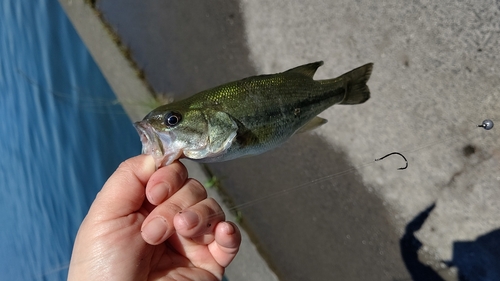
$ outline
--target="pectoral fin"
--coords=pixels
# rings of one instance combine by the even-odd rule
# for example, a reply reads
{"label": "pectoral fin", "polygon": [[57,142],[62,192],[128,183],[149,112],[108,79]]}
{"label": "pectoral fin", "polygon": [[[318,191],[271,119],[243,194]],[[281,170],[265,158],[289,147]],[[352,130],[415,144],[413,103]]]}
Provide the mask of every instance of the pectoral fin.
{"label": "pectoral fin", "polygon": [[297,130],[296,133],[301,133],[313,130],[317,128],[326,123],[327,123],[327,120],[316,116]]}

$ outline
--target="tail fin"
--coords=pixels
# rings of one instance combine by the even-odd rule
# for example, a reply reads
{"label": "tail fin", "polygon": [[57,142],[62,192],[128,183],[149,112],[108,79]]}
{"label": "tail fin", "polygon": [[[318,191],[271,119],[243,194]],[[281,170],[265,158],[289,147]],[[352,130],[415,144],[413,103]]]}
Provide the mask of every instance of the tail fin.
{"label": "tail fin", "polygon": [[348,105],[364,103],[366,101],[370,98],[370,92],[368,87],[366,84],[370,77],[373,67],[373,63],[369,63],[364,65],[342,75],[341,77],[345,84],[346,93],[344,99],[338,104],[346,104]]}

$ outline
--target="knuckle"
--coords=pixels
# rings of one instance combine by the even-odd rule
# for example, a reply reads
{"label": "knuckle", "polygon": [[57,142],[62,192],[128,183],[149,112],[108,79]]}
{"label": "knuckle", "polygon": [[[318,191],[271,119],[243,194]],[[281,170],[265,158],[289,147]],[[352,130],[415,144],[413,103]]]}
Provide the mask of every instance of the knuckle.
{"label": "knuckle", "polygon": [[183,210],[184,209],[181,205],[176,203],[177,202],[170,202],[164,206],[166,212],[173,215]]}
{"label": "knuckle", "polygon": [[196,198],[200,199],[204,199],[207,198],[207,192],[204,186],[198,181],[194,179],[188,179],[186,186],[188,186],[190,190]]}
{"label": "knuckle", "polygon": [[214,221],[215,222],[225,220],[225,214],[224,212],[218,203],[212,198],[208,198],[204,200],[203,200],[201,205],[197,207],[199,208],[198,209],[204,219],[208,224],[212,224],[215,225]]}
{"label": "knuckle", "polygon": [[133,170],[134,168],[133,161],[132,163],[131,159],[128,159],[120,163],[117,169],[117,171],[126,171]]}
{"label": "knuckle", "polygon": [[174,162],[173,164],[169,166],[172,170],[171,176],[172,175],[173,176],[173,180],[180,185],[181,184],[187,179],[187,175],[188,173],[186,168],[182,163],[178,162]]}

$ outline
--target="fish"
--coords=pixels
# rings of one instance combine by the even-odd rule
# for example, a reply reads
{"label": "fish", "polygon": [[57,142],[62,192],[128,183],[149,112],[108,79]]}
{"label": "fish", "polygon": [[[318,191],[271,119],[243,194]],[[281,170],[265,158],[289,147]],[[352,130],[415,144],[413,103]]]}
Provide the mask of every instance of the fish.
{"label": "fish", "polygon": [[280,146],[295,134],[311,130],[324,124],[328,121],[316,115],[336,104],[343,105],[352,105],[364,103],[370,98],[370,92],[367,85],[374,63],[368,63],[333,79],[314,80],[313,77],[319,67],[324,64],[322,60],[296,67],[280,73],[254,76],[231,82],[200,92],[183,100],[159,106],[134,125],[140,136],[142,144],[142,153],[152,155],[157,167],[165,166],[180,158],[185,158],[204,163],[225,161],[248,156],[257,155]]}

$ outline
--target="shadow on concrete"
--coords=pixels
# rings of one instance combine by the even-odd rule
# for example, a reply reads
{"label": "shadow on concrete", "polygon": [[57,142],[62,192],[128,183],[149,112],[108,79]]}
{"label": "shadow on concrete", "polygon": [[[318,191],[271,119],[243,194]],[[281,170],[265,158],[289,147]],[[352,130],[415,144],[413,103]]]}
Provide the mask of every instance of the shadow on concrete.
{"label": "shadow on concrete", "polygon": [[422,247],[422,243],[413,234],[420,229],[425,222],[429,215],[435,207],[435,204],[433,204],[419,214],[411,221],[406,226],[404,235],[400,238],[400,245],[401,255],[413,281],[446,281],[441,276],[434,271],[431,267],[424,264],[419,260],[418,254],[418,250]]}
{"label": "shadow on concrete", "polygon": [[453,255],[452,260],[446,263],[450,266],[454,266],[458,268],[459,278],[460,281],[487,281],[500,280],[500,229],[498,229],[479,237],[479,238],[474,241],[466,241],[454,242],[453,247]]}
{"label": "shadow on concrete", "polygon": [[[388,214],[381,200],[361,183],[355,171],[346,160],[343,153],[335,150],[319,136],[308,134],[302,134],[293,137],[289,142],[277,149],[258,156],[208,165],[213,173],[219,177],[226,192],[234,201],[235,205],[245,205],[241,210],[244,224],[261,252],[282,280],[403,280],[409,278],[399,252],[398,237],[388,219]],[[319,178],[348,170],[352,171],[323,181],[311,183]],[[302,188],[295,188],[305,183],[310,183]],[[277,192],[280,196],[271,196]]]}
{"label": "shadow on concrete", "polygon": [[[458,281],[491,281],[500,280],[500,228],[480,237],[474,241],[466,241],[454,242],[453,247],[453,256],[451,261],[444,262],[450,267],[456,267],[458,270]],[[443,281],[445,280],[430,267],[422,263],[418,257],[418,250],[422,247],[422,243],[413,234],[420,229],[436,205],[433,204],[416,216],[412,221],[407,224],[404,234],[400,240],[401,255],[413,281]]]}

